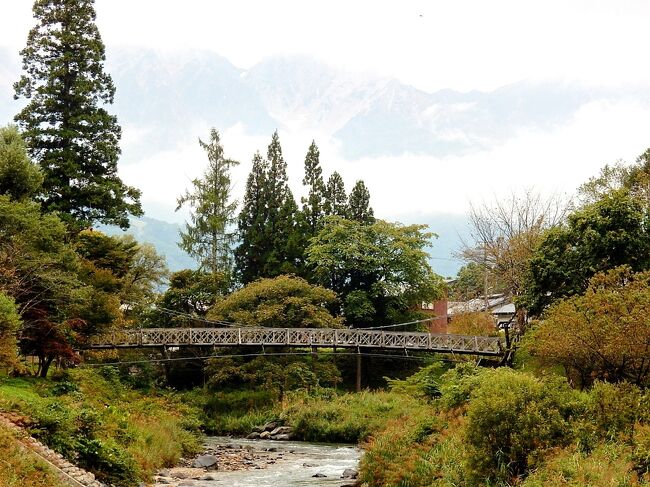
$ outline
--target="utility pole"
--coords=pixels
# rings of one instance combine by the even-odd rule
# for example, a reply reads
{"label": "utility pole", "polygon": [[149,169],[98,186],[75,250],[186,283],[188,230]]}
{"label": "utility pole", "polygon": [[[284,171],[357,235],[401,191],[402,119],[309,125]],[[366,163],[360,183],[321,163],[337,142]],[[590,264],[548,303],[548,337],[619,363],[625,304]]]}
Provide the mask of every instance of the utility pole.
{"label": "utility pole", "polygon": [[489,304],[488,295],[488,277],[487,254],[487,244],[485,241],[483,247],[484,269],[484,292],[485,310],[483,311],[488,311]]}

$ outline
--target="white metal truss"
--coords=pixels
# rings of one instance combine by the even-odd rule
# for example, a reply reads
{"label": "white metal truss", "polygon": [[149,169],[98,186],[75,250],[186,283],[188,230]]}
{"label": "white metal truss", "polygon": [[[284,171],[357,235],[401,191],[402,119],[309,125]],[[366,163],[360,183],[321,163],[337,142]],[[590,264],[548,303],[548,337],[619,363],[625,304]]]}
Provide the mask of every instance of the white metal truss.
{"label": "white metal truss", "polygon": [[275,346],[298,347],[393,349],[414,350],[434,352],[485,355],[502,355],[504,350],[500,338],[496,337],[473,336],[355,329],[283,328],[148,328],[114,331],[93,338],[82,348],[91,349],[150,347],[213,346],[217,347],[232,346]]}

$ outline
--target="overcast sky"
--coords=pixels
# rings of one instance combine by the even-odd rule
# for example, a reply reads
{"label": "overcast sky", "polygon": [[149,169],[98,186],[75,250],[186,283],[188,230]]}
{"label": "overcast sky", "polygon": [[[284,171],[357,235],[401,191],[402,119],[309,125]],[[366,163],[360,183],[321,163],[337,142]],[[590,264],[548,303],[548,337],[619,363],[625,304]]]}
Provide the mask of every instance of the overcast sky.
{"label": "overcast sky", "polygon": [[[650,69],[647,64],[647,25],[650,18],[650,2],[642,0],[597,0],[491,1],[477,0],[431,1],[423,0],[365,1],[353,0],[304,1],[120,0],[97,0],[98,23],[106,44],[162,47],[195,47],[213,50],[225,56],[240,67],[247,67],[272,54],[305,53],[346,69],[369,70],[391,76],[428,91],[444,88],[487,90],[522,79],[558,78],[579,79],[596,84],[613,84],[646,81],[650,80]],[[22,46],[31,25],[31,0],[3,1],[0,19],[0,45]]]}
{"label": "overcast sky", "polygon": [[[475,1],[324,1],[96,0],[97,22],[109,52],[117,46],[144,46],[162,49],[197,48],[216,51],[240,68],[248,68],[268,55],[305,54],[346,70],[393,77],[428,92],[444,89],[487,91],[522,80],[549,80],[626,89],[632,85],[650,85],[650,68],[647,61],[647,25],[650,18],[650,2],[629,0]],[[428,156],[378,157],[346,162],[337,152],[336,141],[318,140],[330,170],[339,168],[348,182],[363,177],[370,188],[378,215],[391,218],[436,212],[464,213],[470,201],[525,187],[538,187],[546,191],[570,192],[605,163],[621,158],[631,161],[650,144],[650,111],[647,100],[628,100],[624,103],[592,102],[580,108],[571,119],[544,131],[522,131],[506,141],[498,141],[477,153],[452,155],[441,160]],[[173,204],[169,194],[179,195],[190,178],[197,176],[206,163],[194,137],[176,151],[153,155],[147,160],[120,169],[128,183],[143,188],[143,203],[159,218],[173,219]],[[32,24],[31,0],[5,0],[0,17],[0,46],[22,47]],[[222,128],[227,153],[249,162],[253,147],[264,150],[267,140],[251,138],[238,127]],[[313,133],[287,130],[281,136],[286,153],[300,162]],[[290,167],[294,185],[299,186],[300,166]],[[126,126],[124,143],[138,134]],[[198,127],[199,135],[207,136],[207,127]],[[181,174],[178,168],[178,160],[186,161]],[[242,179],[249,166],[242,164]],[[151,179],[152,170],[161,176]]]}

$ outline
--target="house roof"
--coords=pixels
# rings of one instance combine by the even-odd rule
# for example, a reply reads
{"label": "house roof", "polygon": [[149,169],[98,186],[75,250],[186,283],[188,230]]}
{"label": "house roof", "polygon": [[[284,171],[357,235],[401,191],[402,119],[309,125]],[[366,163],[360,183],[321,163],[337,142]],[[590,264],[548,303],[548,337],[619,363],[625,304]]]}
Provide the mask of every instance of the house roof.
{"label": "house roof", "polygon": [[467,301],[461,302],[448,302],[448,315],[452,316],[457,313],[468,312],[488,311],[493,314],[513,314],[515,311],[515,307],[504,294],[495,294],[491,295],[487,295],[487,300],[484,296]]}

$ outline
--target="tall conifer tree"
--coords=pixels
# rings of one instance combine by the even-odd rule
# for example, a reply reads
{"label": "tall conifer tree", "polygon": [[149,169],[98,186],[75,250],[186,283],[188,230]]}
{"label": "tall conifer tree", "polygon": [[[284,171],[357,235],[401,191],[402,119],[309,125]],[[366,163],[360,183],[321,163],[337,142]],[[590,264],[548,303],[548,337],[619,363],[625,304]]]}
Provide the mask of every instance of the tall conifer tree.
{"label": "tall conifer tree", "polygon": [[348,210],[347,197],[343,180],[341,176],[338,172],[334,172],[330,177],[327,183],[326,190],[325,205],[325,215],[334,215],[343,217],[347,217]]}
{"label": "tall conifer tree", "polygon": [[326,190],[319,159],[320,151],[313,140],[307,152],[305,160],[305,174],[302,183],[309,188],[308,192],[308,196],[301,199],[303,216],[305,223],[305,229],[308,237],[314,236],[321,226],[324,213],[325,195]]}
{"label": "tall conifer tree", "polygon": [[362,223],[366,223],[370,224],[374,222],[374,212],[370,205],[370,195],[369,191],[362,180],[357,181],[350,194],[348,201],[348,218]]}
{"label": "tall conifer tree", "polygon": [[207,153],[209,164],[203,177],[192,180],[193,191],[187,190],[178,200],[178,210],[187,203],[191,209],[191,222],[185,224],[185,230],[181,232],[181,240],[179,246],[198,261],[202,270],[212,275],[214,279],[223,282],[227,288],[231,280],[233,261],[233,247],[235,240],[235,233],[232,228],[236,220],[235,215],[238,201],[230,199],[231,185],[230,169],[240,163],[225,157],[218,132],[213,128],[210,133],[210,140],[207,144],[199,139],[199,144]]}
{"label": "tall conifer tree", "polygon": [[248,177],[242,206],[238,219],[238,234],[240,243],[235,252],[235,263],[239,281],[244,284],[251,282],[263,274],[263,265],[266,260],[268,247],[265,232],[265,227],[268,213],[265,198],[265,191],[268,174],[268,162],[257,152],[253,158],[252,169]]}
{"label": "tall conifer tree", "polygon": [[32,158],[40,164],[44,175],[42,202],[46,211],[59,211],[64,219],[78,226],[87,226],[97,221],[128,228],[128,214],[141,215],[140,191],[124,184],[117,174],[121,130],[115,116],[109,114],[103,106],[113,103],[115,89],[111,77],[104,71],[105,49],[95,22],[94,0],[36,0],[32,9],[38,24],[29,32],[26,47],[21,51],[24,74],[14,86],[16,99],[23,97],[30,101],[15,118],[24,132],[24,136]]}
{"label": "tall conifer tree", "polygon": [[292,193],[288,185],[287,164],[283,156],[278,134],[276,130],[273,135],[267,151],[268,167],[268,175],[265,192],[268,214],[268,220],[266,224],[265,234],[270,247],[261,277],[273,277],[285,273],[297,273],[302,254],[299,231],[296,224],[296,216],[298,209]]}

